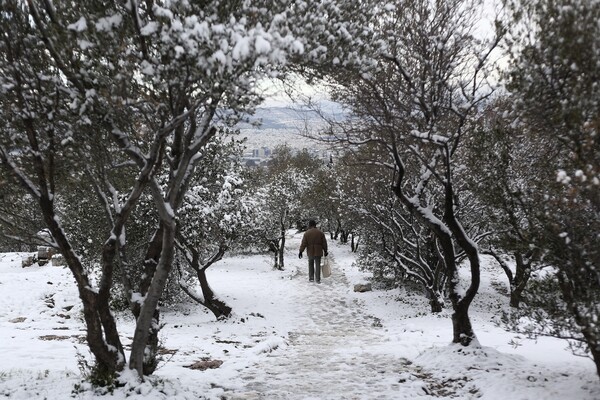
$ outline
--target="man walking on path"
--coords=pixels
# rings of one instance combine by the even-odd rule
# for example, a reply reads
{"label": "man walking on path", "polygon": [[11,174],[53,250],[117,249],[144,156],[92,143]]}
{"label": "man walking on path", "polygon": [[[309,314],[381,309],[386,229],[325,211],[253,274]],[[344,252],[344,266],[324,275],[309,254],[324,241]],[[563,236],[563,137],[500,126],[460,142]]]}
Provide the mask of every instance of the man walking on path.
{"label": "man walking on path", "polygon": [[316,227],[316,221],[310,220],[308,224],[308,229],[304,234],[301,243],[299,254],[299,258],[302,258],[302,254],[305,249],[307,250],[309,270],[309,281],[314,281],[316,276],[316,282],[320,284],[321,272],[321,256],[328,256],[327,245],[327,241],[324,233]]}

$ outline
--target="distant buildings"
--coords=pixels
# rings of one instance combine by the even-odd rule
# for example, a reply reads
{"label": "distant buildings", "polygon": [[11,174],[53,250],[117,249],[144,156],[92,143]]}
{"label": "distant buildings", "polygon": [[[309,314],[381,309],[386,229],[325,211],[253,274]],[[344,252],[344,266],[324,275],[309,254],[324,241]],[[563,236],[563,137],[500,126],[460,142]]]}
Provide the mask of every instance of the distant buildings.
{"label": "distant buildings", "polygon": [[[327,125],[321,114],[313,110],[300,107],[266,107],[258,108],[252,117],[252,121],[260,121],[260,125],[241,123],[239,127],[239,134],[244,138],[247,149],[243,156],[243,161],[248,167],[267,166],[279,146],[287,146],[293,153],[305,151],[312,156],[321,160],[327,165],[344,151],[337,145],[340,139],[329,134],[326,129]],[[336,115],[343,111],[339,109],[330,107]]]}
{"label": "distant buildings", "polygon": [[[249,149],[243,154],[242,160],[247,167],[261,167],[268,166],[269,161],[276,153],[268,147],[259,147],[261,148]],[[334,152],[328,149],[305,148],[301,149],[293,148],[292,153],[298,153],[302,151],[307,151],[311,156],[321,160],[326,164],[332,162],[334,157]]]}
{"label": "distant buildings", "polygon": [[262,148],[248,150],[243,154],[242,160],[247,167],[251,167],[266,166],[273,153],[271,149],[267,147],[260,147]]}
{"label": "distant buildings", "polygon": [[269,158],[272,154],[272,150],[267,147],[262,147],[258,149],[254,149],[251,151],[253,159],[254,158]]}

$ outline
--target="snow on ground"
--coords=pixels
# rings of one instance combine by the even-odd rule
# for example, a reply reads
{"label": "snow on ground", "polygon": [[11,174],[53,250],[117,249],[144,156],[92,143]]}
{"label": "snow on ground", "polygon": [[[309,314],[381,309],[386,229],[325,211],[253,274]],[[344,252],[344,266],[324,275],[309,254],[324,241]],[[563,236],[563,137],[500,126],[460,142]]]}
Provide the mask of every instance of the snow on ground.
{"label": "snow on ground", "polygon": [[[0,396],[17,399],[125,399],[409,399],[600,399],[600,383],[592,361],[572,356],[563,341],[547,338],[534,341],[505,331],[494,324],[500,310],[508,306],[508,301],[493,288],[491,282],[504,282],[501,269],[484,262],[482,288],[470,312],[481,346],[469,350],[451,344],[451,324],[448,310],[432,316],[425,298],[413,292],[394,290],[353,293],[353,284],[366,282],[368,276],[352,266],[354,256],[346,246],[332,244],[333,275],[319,284],[308,283],[306,260],[296,258],[301,235],[290,233],[285,271],[273,271],[268,256],[232,256],[207,270],[213,288],[234,310],[234,316],[228,321],[217,321],[197,305],[188,303],[163,312],[163,359],[154,377],[141,385],[132,381],[110,395],[102,396],[82,383],[77,359],[91,361],[84,339],[85,332],[73,279],[66,268],[52,266],[21,268],[21,254],[0,254]],[[118,318],[124,342],[131,340],[133,329],[132,318],[125,313]],[[197,361],[223,361],[220,367],[203,371],[187,368]]]}

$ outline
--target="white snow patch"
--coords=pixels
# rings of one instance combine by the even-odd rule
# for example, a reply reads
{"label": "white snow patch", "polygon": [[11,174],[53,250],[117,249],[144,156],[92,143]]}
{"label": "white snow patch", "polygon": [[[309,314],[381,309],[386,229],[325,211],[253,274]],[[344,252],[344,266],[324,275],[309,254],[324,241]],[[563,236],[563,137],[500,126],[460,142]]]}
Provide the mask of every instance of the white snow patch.
{"label": "white snow patch", "polygon": [[151,21],[143,27],[141,28],[140,33],[144,36],[148,36],[153,34],[158,31],[159,25],[156,21]]}
{"label": "white snow patch", "polygon": [[95,24],[96,30],[100,32],[108,32],[112,31],[112,29],[121,25],[123,18],[122,14],[115,14],[110,16],[100,18]]}
{"label": "white snow patch", "polygon": [[87,29],[87,22],[85,18],[86,17],[82,17],[76,22],[68,25],[66,29],[72,30],[78,32],[82,32]]}
{"label": "white snow patch", "polygon": [[271,336],[259,343],[259,344],[252,348],[253,354],[269,353],[288,344],[286,342],[282,337],[275,336]]}

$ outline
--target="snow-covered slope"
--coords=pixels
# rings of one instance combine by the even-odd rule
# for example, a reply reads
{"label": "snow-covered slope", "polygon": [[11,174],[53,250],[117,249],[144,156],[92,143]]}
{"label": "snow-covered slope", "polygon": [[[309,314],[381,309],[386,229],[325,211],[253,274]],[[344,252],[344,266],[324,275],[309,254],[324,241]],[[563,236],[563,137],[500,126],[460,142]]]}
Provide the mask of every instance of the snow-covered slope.
{"label": "snow-covered slope", "polygon": [[[470,350],[451,345],[451,324],[448,310],[436,316],[429,314],[427,300],[418,294],[395,290],[355,293],[352,288],[355,283],[365,282],[368,276],[352,267],[353,255],[346,246],[332,244],[333,274],[319,285],[307,282],[306,259],[297,259],[300,235],[290,232],[285,271],[273,271],[268,256],[243,256],[229,257],[208,270],[208,278],[217,294],[234,308],[234,317],[220,323],[197,305],[188,303],[163,311],[163,359],[154,377],[143,384],[133,380],[107,397],[113,399],[413,399],[570,399],[591,400],[600,398],[600,382],[591,361],[571,356],[564,341],[545,338],[534,341],[504,331],[493,323],[498,310],[509,304],[490,284],[492,280],[504,282],[501,270],[485,263],[481,292],[473,306],[472,318],[481,346]],[[76,292],[67,268],[52,266],[21,268],[20,254],[0,254],[0,395],[13,399],[68,399],[77,385],[74,398],[91,399],[103,397],[81,384],[77,353],[91,361],[83,339],[85,333]],[[123,342],[128,343],[133,333],[132,318],[125,312],[119,319]],[[204,370],[188,368],[203,360],[222,365],[217,368]]]}

